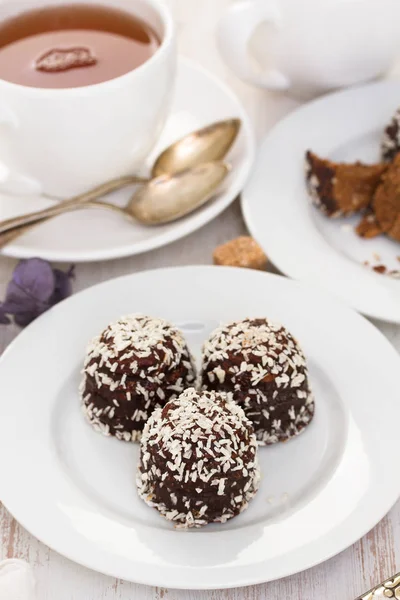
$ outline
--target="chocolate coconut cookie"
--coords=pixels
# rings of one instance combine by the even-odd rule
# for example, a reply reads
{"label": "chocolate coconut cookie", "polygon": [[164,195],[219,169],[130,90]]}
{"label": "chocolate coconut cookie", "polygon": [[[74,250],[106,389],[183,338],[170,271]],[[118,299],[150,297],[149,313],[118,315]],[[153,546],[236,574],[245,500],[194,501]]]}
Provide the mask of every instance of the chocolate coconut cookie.
{"label": "chocolate coconut cookie", "polygon": [[266,319],[247,319],[240,322],[232,323],[215,330],[203,347],[202,384],[205,389],[232,393],[234,399],[244,410],[247,417],[252,421],[258,442],[262,445],[285,441],[299,434],[312,420],[314,413],[314,402],[308,379],[307,365],[303,352],[291,334],[282,326],[272,324]]}
{"label": "chocolate coconut cookie", "polygon": [[155,508],[166,518],[180,527],[198,527],[214,522],[224,522],[238,514],[246,508],[250,499],[255,495],[259,482],[259,469],[257,459],[257,444],[252,425],[240,407],[227,395],[213,392],[198,392],[193,388],[189,388],[177,399],[171,401],[163,408],[156,409],[145,426],[141,440],[139,465],[137,475],[138,495],[149,505]]}
{"label": "chocolate coconut cookie", "polygon": [[400,149],[400,109],[398,109],[394,115],[391,121],[385,129],[382,139],[381,145],[382,157],[384,161],[391,162],[396,156]]}
{"label": "chocolate coconut cookie", "polygon": [[175,398],[188,386],[195,382],[195,370],[193,361],[183,336],[180,331],[164,320],[138,315],[129,315],[111,324],[97,337],[90,342],[85,360],[81,387],[82,407],[88,419],[95,429],[106,435],[112,435],[121,440],[133,441],[139,438],[146,422],[155,408],[165,405],[170,399]]}
{"label": "chocolate coconut cookie", "polygon": [[353,164],[336,163],[319,157],[310,151],[306,153],[306,181],[311,200],[324,214],[330,217],[336,217],[350,215],[369,207],[376,189],[380,182],[381,178],[387,167],[385,164],[367,165],[358,162]]}

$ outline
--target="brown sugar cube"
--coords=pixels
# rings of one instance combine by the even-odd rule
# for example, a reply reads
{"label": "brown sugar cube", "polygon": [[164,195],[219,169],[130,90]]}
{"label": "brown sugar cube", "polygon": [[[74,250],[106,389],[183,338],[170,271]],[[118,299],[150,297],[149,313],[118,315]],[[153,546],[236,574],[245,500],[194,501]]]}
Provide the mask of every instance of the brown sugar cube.
{"label": "brown sugar cube", "polygon": [[232,266],[262,270],[266,267],[268,260],[262,249],[252,237],[246,236],[241,236],[217,247],[214,251],[213,258],[215,265]]}

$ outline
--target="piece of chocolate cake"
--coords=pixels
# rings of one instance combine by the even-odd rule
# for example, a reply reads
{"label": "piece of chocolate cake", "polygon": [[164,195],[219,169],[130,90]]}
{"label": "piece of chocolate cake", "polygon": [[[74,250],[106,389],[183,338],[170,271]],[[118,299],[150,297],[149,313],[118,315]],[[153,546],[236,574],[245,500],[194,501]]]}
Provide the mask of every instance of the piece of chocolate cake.
{"label": "piece of chocolate cake", "polygon": [[382,233],[386,234],[393,239],[400,242],[400,154],[397,154],[385,173],[382,178],[382,182],[377,189],[373,200],[372,207],[376,221],[380,228]]}
{"label": "piece of chocolate cake", "polygon": [[381,143],[382,159],[385,161],[391,162],[396,156],[400,149],[400,107],[394,115],[391,121],[385,129],[384,132]]}
{"label": "piece of chocolate cake", "polygon": [[386,164],[366,165],[359,162],[352,164],[335,163],[321,158],[309,151],[306,155],[306,177],[307,187],[312,201],[325,215],[332,217],[347,216],[369,207],[376,189],[387,166]]}
{"label": "piece of chocolate cake", "polygon": [[266,319],[247,319],[220,327],[213,332],[203,348],[203,358],[201,378],[203,388],[216,391],[231,392],[235,401],[243,408],[247,417],[252,421],[259,444],[264,445],[288,440],[302,432],[311,421],[314,414],[314,401],[308,379],[308,372],[305,357],[297,342],[283,326],[273,324]]}
{"label": "piece of chocolate cake", "polygon": [[195,370],[193,361],[183,336],[180,331],[164,320],[138,315],[129,315],[111,324],[99,335],[90,342],[84,364],[83,379],[81,386],[82,408],[89,421],[96,430],[106,435],[112,435],[121,440],[133,441],[139,438],[144,425],[155,408],[165,405],[170,399],[175,398],[188,386],[195,382]]}
{"label": "piece of chocolate cake", "polygon": [[252,425],[242,410],[228,395],[211,392],[197,392],[193,387],[185,391],[178,399],[172,400],[163,408],[156,409],[145,426],[140,445],[140,457],[137,475],[138,495],[150,506],[155,508],[167,519],[180,528],[198,527],[214,522],[222,523],[242,512],[257,490],[260,478],[257,457],[257,444]]}

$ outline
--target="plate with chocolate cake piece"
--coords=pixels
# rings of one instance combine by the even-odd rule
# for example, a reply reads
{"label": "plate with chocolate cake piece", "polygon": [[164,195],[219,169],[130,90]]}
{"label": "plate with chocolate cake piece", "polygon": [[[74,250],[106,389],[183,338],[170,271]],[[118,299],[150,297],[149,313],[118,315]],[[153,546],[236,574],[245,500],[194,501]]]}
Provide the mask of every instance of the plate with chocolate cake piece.
{"label": "plate with chocolate cake piece", "polygon": [[75,295],[50,310],[22,331],[0,359],[0,452],[2,456],[1,502],[28,531],[59,553],[84,566],[126,580],[168,588],[201,589],[237,587],[276,579],[310,568],[347,548],[378,523],[400,496],[399,464],[400,440],[397,429],[387,424],[399,422],[398,379],[400,358],[386,338],[367,320],[329,295],[289,279],[255,270],[214,266],[195,266],[142,272],[103,283]]}
{"label": "plate with chocolate cake piece", "polygon": [[385,81],[329,94],[299,108],[278,124],[267,136],[262,144],[254,170],[242,196],[243,211],[249,230],[278,269],[287,275],[325,288],[354,308],[368,316],[400,324],[400,143],[400,82]]}

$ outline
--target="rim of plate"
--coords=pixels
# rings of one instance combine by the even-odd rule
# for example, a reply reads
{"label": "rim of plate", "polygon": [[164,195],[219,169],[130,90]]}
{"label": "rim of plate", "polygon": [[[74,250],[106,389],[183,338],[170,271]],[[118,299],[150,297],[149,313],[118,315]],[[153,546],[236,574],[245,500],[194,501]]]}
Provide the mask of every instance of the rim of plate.
{"label": "rim of plate", "polygon": [[[242,211],[247,226],[252,236],[257,240],[273,263],[282,273],[300,281],[313,284],[332,293],[351,307],[369,317],[400,324],[400,281],[370,271],[331,246],[318,230],[312,219],[311,210],[315,210],[308,201],[296,204],[295,200],[303,193],[298,191],[300,169],[304,183],[304,199],[306,195],[304,172],[304,153],[314,142],[307,141],[309,137],[329,152],[329,140],[321,142],[324,126],[331,127],[329,121],[357,130],[357,124],[353,128],[346,119],[346,112],[352,104],[352,114],[364,120],[358,128],[358,135],[363,135],[362,127],[367,128],[365,117],[359,117],[358,104],[391,94],[398,98],[396,105],[400,105],[400,82],[388,80],[329,93],[301,106],[277,123],[265,137],[260,147],[254,167],[241,196]],[[281,148],[293,129],[297,132],[293,138],[294,152],[303,152],[301,157],[290,155],[288,172],[281,179],[279,187],[284,186],[281,198],[285,198],[284,203],[277,201],[278,188],[277,173],[285,162],[276,148]],[[296,128],[302,122],[302,132],[299,136]],[[347,141],[345,132],[341,143]],[[387,115],[388,122],[392,115]],[[307,229],[300,227],[306,225]]]}
{"label": "rim of plate", "polygon": [[[359,526],[358,531],[351,531],[341,523],[334,528],[335,533],[328,532],[324,550],[314,540],[309,544],[313,547],[302,553],[301,548],[297,549],[296,566],[285,564],[276,570],[276,574],[267,576],[263,575],[264,562],[245,564],[238,567],[226,565],[218,568],[208,566],[203,569],[185,568],[186,578],[183,582],[176,567],[170,576],[167,567],[158,565],[149,577],[151,565],[146,563],[147,569],[130,576],[127,569],[109,566],[110,556],[102,549],[103,557],[87,553],[80,547],[66,548],[54,528],[50,528],[44,536],[40,533],[40,521],[27,516],[18,514],[21,505],[27,506],[19,501],[20,505],[14,514],[7,492],[2,490],[2,500],[9,511],[26,530],[53,550],[83,566],[110,576],[120,578],[142,584],[180,589],[224,589],[268,582],[292,575],[318,565],[345,550],[371,530],[388,512],[400,496],[400,480],[392,477],[384,494],[378,494],[379,508],[372,518],[364,513],[358,516]],[[282,287],[290,293],[294,288],[298,294],[317,300],[319,306],[324,306],[324,312],[337,311],[339,317],[349,318],[364,328],[385,353],[385,358],[389,358],[395,371],[399,367],[400,358],[391,344],[379,330],[362,316],[324,291],[278,275],[239,268],[214,266],[186,266],[144,271],[116,278],[93,286],[74,295],[48,311],[18,335],[2,356],[6,357],[32,333],[37,334],[43,324],[65,311],[65,306],[76,304],[96,292],[100,298],[105,290],[132,280],[163,275],[170,281],[174,276],[181,276],[186,281],[189,273],[198,280],[210,277],[210,273],[217,274],[219,283],[225,278],[234,278],[236,283],[241,277],[246,279],[246,284],[264,280],[274,287]],[[236,531],[219,532],[229,545],[229,535]],[[5,472],[2,481],[14,479],[10,474]],[[215,577],[216,571],[223,571],[221,580]],[[205,570],[212,580],[209,584],[206,580]],[[240,289],[248,289],[244,284]],[[236,574],[232,580],[232,571]],[[3,357],[0,362],[0,370],[2,365]],[[138,569],[140,564],[136,562]]]}
{"label": "rim of plate", "polygon": [[238,196],[242,190],[249,176],[255,158],[256,146],[255,137],[249,116],[239,98],[223,80],[195,61],[178,55],[178,70],[183,67],[192,71],[196,71],[204,76],[237,106],[237,115],[230,114],[225,117],[239,117],[242,122],[241,130],[243,142],[243,155],[239,169],[239,173],[233,177],[228,187],[216,197],[216,200],[203,207],[201,211],[177,221],[173,228],[157,236],[141,241],[121,246],[93,252],[42,251],[16,244],[11,244],[0,251],[0,255],[21,259],[30,258],[33,254],[50,261],[63,262],[93,262],[117,259],[139,254],[162,247],[183,238],[211,221],[227,208]]}

